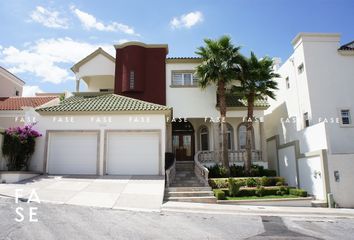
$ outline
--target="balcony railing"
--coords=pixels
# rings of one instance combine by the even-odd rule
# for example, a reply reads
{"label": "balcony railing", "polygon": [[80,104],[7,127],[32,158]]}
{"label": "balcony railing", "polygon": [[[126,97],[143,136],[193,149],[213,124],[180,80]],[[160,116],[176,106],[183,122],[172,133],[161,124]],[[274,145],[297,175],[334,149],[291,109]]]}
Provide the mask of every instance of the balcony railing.
{"label": "balcony railing", "polygon": [[[219,163],[221,156],[222,152],[220,151],[199,151],[197,157],[199,162],[203,164],[206,163]],[[230,166],[231,164],[235,164],[238,162],[243,162],[246,157],[246,151],[244,150],[232,150],[228,151],[228,153]],[[252,150],[252,162],[258,162],[262,161],[262,155],[260,150]]]}

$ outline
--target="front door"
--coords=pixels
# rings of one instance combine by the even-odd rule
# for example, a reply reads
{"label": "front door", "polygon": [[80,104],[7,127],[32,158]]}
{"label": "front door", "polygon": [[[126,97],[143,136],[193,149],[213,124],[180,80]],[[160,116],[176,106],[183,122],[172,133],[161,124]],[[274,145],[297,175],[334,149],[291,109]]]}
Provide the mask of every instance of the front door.
{"label": "front door", "polygon": [[175,155],[177,161],[192,161],[194,156],[194,135],[191,133],[174,133],[173,136],[173,151]]}

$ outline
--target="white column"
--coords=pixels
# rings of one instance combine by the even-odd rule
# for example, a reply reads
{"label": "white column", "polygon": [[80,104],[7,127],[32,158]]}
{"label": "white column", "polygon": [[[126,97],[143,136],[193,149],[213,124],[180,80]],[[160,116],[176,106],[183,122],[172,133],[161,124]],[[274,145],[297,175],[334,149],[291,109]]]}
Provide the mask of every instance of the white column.
{"label": "white column", "polygon": [[77,73],[75,74],[76,80],[76,92],[80,92],[80,80],[81,78],[79,74]]}

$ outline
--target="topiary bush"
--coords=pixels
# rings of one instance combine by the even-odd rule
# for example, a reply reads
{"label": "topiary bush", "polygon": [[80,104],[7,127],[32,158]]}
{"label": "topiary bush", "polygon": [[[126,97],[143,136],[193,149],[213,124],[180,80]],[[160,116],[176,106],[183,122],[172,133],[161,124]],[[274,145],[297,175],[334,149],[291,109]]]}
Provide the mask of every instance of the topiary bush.
{"label": "topiary bush", "polygon": [[219,189],[215,189],[214,192],[214,194],[218,201],[219,200],[224,200],[225,198],[225,193],[224,191]]}
{"label": "topiary bush", "polygon": [[249,187],[257,187],[255,186],[259,185],[259,181],[258,183],[254,178],[247,178],[246,181],[246,186]]}
{"label": "topiary bush", "polygon": [[258,186],[256,189],[255,194],[260,197],[263,197],[265,195],[266,191],[264,187],[262,186]]}
{"label": "topiary bush", "polygon": [[307,197],[308,196],[307,191],[306,191],[302,189],[296,188],[292,188],[290,189],[289,190],[289,194],[292,195],[303,197]]}
{"label": "topiary bush", "polygon": [[23,127],[9,128],[3,133],[4,137],[2,149],[3,154],[6,158],[7,162],[7,167],[9,171],[15,171],[28,170],[29,161],[34,152],[35,148],[35,139],[43,135],[38,132],[32,128],[33,124],[31,125],[27,125]]}

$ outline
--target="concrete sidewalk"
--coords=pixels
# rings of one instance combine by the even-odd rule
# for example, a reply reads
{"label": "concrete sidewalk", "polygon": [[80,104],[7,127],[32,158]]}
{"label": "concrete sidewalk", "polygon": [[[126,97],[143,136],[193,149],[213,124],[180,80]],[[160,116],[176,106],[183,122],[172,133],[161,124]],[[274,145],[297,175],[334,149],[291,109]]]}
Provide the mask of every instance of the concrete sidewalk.
{"label": "concrete sidewalk", "polygon": [[16,189],[22,189],[21,193],[21,197],[25,199],[29,196],[34,188],[40,201],[61,204],[69,204],[83,206],[97,207],[117,209],[145,211],[160,211],[163,199],[164,189],[164,178],[160,176],[41,176],[33,179],[13,184],[0,184],[0,196],[14,198],[16,193]]}
{"label": "concrete sidewalk", "polygon": [[197,203],[175,202],[164,202],[162,206],[162,211],[178,212],[201,213],[225,214],[244,215],[271,216],[292,216],[307,217],[305,216],[313,217],[350,218],[354,218],[354,209],[339,209],[304,207],[285,207],[263,206],[251,206],[229,205],[213,204]]}

